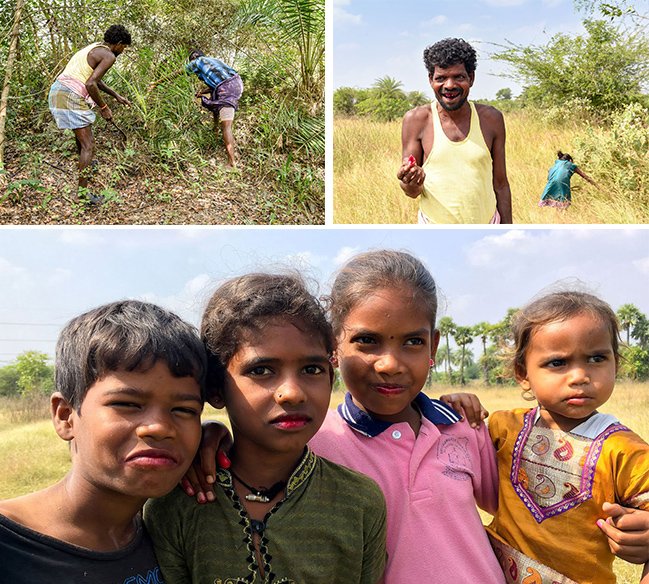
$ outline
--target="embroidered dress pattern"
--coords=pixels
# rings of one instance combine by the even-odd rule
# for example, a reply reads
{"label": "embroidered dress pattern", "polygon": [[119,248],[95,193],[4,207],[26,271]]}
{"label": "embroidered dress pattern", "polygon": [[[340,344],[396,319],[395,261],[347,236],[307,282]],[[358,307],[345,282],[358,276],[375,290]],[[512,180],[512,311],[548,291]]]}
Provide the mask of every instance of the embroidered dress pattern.
{"label": "embroidered dress pattern", "polygon": [[[268,549],[269,541],[265,534],[265,527],[268,521],[282,505],[288,496],[297,489],[309,478],[315,467],[317,458],[308,448],[300,463],[290,477],[286,488],[285,495],[266,515],[261,523],[261,529],[255,529],[253,524],[234,489],[232,476],[229,471],[221,469],[217,470],[217,483],[221,485],[235,508],[240,518],[239,524],[243,529],[243,533],[248,553],[247,559],[249,574],[244,578],[228,579],[226,583],[239,584],[251,584],[259,582],[261,584],[297,584],[292,578],[279,578],[273,571],[271,563],[272,557]],[[255,532],[259,535],[259,554],[263,562],[263,570],[264,576],[261,580],[253,538]]]}
{"label": "embroidered dress pattern", "polygon": [[496,556],[502,568],[507,584],[579,584],[575,581],[529,557],[490,534],[489,537]]}
{"label": "embroidered dress pattern", "polygon": [[535,409],[525,414],[523,427],[517,437],[513,452],[512,465],[510,478],[515,491],[538,523],[564,512],[591,498],[596,466],[605,440],[613,433],[629,429],[620,424],[615,424],[607,428],[593,440],[577,435],[555,431],[551,429],[534,426]]}

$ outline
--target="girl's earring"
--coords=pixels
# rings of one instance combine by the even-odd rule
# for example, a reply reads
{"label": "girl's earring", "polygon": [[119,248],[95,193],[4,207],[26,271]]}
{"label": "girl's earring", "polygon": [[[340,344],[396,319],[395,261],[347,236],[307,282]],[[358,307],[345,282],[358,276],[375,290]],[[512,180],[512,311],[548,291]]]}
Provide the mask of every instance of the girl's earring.
{"label": "girl's earring", "polygon": [[520,384],[522,389],[521,394],[524,400],[529,401],[534,401],[536,400],[534,392],[530,384],[526,381]]}
{"label": "girl's earring", "polygon": [[336,355],[334,353],[329,359],[329,360],[331,364],[334,368],[338,368],[338,360]]}
{"label": "girl's earring", "polygon": [[535,401],[536,399],[534,394],[530,387],[521,391],[521,395],[525,401]]}
{"label": "girl's earring", "polygon": [[429,363],[429,367],[432,369],[435,365],[435,360],[432,358],[430,358]]}

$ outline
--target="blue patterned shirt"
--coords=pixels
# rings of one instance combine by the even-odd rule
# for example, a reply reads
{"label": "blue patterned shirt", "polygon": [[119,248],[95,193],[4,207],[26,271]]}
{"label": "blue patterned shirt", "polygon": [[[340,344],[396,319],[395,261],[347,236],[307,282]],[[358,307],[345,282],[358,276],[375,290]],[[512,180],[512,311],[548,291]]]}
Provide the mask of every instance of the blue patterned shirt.
{"label": "blue patterned shirt", "polygon": [[237,71],[215,58],[202,56],[191,61],[185,65],[185,69],[186,73],[190,74],[194,73],[205,83],[211,88],[215,88],[222,83],[237,74]]}

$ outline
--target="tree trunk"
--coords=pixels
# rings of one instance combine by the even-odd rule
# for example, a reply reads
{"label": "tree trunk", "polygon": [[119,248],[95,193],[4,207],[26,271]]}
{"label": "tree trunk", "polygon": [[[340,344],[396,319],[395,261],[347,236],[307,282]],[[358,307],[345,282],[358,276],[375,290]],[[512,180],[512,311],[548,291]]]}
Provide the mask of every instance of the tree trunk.
{"label": "tree trunk", "polygon": [[467,346],[463,344],[462,346],[461,353],[461,364],[460,377],[460,381],[461,385],[465,385],[467,383],[466,382],[464,378],[464,370],[465,350],[465,346]]}
{"label": "tree trunk", "polygon": [[[11,37],[6,64],[6,70],[3,88],[0,98],[0,168],[4,168],[5,131],[7,112],[7,106],[10,88],[10,83],[17,50],[20,23],[24,0],[16,0],[13,26],[11,32]],[[6,173],[0,176],[4,178],[6,182]]]}
{"label": "tree trunk", "polygon": [[447,370],[449,384],[451,381],[451,370],[450,351],[449,340],[449,336],[450,335],[446,334],[446,346],[447,354],[446,356]]}
{"label": "tree trunk", "polygon": [[485,384],[489,386],[489,369],[487,361],[486,336],[482,336],[483,352],[483,371]]}

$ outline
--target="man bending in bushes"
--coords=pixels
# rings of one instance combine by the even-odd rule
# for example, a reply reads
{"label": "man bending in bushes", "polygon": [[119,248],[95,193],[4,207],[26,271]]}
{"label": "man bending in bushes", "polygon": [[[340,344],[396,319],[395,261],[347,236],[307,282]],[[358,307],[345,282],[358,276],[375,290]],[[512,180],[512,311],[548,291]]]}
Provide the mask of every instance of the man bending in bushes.
{"label": "man bending in bushes", "polygon": [[220,123],[229,166],[235,167],[235,144],[232,129],[234,115],[243,91],[243,83],[237,71],[216,58],[208,57],[200,50],[192,50],[189,56],[189,61],[182,70],[170,74],[150,84],[148,88],[152,89],[162,82],[170,80],[184,73],[196,75],[206,85],[195,94],[201,99],[201,105],[213,113],[215,134]]}

